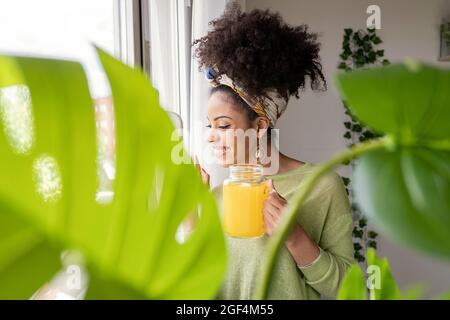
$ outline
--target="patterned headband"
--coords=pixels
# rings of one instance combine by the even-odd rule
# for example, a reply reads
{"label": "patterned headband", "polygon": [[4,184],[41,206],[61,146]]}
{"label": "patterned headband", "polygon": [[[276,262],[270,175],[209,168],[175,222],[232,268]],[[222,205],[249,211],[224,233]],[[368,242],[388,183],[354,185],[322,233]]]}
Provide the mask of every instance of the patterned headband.
{"label": "patterned headband", "polygon": [[284,96],[275,90],[267,90],[262,96],[252,96],[246,93],[242,88],[237,85],[225,74],[217,75],[217,72],[211,68],[206,70],[206,77],[212,87],[216,87],[222,85],[228,86],[246,102],[259,116],[266,117],[270,123],[270,127],[274,127],[278,119],[286,109],[289,95]]}

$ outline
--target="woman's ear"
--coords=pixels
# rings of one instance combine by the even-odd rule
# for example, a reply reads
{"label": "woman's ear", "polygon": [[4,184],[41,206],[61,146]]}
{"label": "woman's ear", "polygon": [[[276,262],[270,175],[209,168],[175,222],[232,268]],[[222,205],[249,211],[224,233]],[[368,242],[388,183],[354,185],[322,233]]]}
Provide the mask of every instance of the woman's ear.
{"label": "woman's ear", "polygon": [[265,134],[268,129],[270,125],[268,118],[264,117],[258,117],[256,120],[256,128],[258,132],[258,138],[260,138]]}

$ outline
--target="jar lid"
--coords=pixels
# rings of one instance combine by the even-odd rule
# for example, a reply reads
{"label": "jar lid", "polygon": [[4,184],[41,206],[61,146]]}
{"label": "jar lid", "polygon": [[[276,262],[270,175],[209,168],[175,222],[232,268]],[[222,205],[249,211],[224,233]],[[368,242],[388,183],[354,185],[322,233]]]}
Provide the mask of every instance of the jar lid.
{"label": "jar lid", "polygon": [[256,180],[254,181],[261,179],[263,175],[263,169],[262,165],[256,164],[238,164],[234,165],[230,165],[230,178],[236,180],[242,180],[251,181]]}

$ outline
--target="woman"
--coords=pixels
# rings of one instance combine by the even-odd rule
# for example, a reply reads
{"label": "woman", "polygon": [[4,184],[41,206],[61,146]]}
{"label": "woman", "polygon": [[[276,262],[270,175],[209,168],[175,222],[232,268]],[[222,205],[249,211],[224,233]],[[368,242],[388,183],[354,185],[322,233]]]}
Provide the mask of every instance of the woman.
{"label": "woman", "polygon": [[[308,32],[307,26],[292,27],[284,23],[279,15],[268,11],[255,10],[244,14],[237,5],[231,5],[220,18],[211,22],[212,30],[204,37],[195,41],[196,53],[201,68],[205,70],[213,88],[209,97],[207,111],[210,130],[208,140],[213,147],[217,162],[225,167],[243,160],[237,156],[238,141],[233,133],[237,130],[253,130],[257,133],[257,143],[245,141],[245,162],[261,162],[262,154],[276,156],[278,161],[277,172],[268,172],[274,167],[272,162],[263,164],[269,179],[270,192],[263,209],[266,235],[256,239],[243,239],[228,237],[229,263],[227,274],[219,295],[223,299],[251,299],[254,293],[262,260],[268,239],[276,228],[292,196],[314,167],[313,164],[291,158],[278,151],[273,143],[269,143],[264,151],[258,142],[265,135],[271,141],[271,130],[285,109],[290,96],[297,96],[308,80],[312,89],[320,89],[326,86],[319,58],[319,46],[316,35]],[[341,179],[337,174],[331,173],[324,176],[313,190],[298,214],[297,223],[286,240],[277,261],[268,297],[272,299],[316,299],[323,295],[334,298],[345,273],[353,261],[352,228],[352,216],[347,196]],[[213,189],[218,201],[222,204],[222,187]],[[202,169],[204,180],[209,180],[207,173]]]}

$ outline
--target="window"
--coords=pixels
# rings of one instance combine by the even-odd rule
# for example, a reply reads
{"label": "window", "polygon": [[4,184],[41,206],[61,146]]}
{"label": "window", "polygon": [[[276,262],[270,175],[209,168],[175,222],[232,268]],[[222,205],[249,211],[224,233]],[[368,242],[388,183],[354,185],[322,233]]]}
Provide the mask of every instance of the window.
{"label": "window", "polygon": [[115,54],[114,2],[109,0],[68,0],[64,1],[52,0],[5,0],[0,2],[0,51],[24,54],[58,57],[80,60],[83,64],[88,75],[90,87],[94,97],[104,96],[108,94],[103,74],[94,53],[91,42],[97,45],[110,53]]}
{"label": "window", "polygon": [[[0,5],[0,53],[62,58],[80,61],[85,69],[91,93],[94,100],[97,122],[97,131],[100,141],[98,150],[99,162],[99,200],[108,199],[108,191],[114,178],[114,128],[113,109],[109,86],[105,75],[92,44],[96,45],[126,62],[132,64],[139,63],[139,57],[134,50],[135,38],[128,36],[135,31],[127,20],[135,11],[131,10],[135,1],[91,0],[1,0]],[[35,297],[54,299],[79,298],[83,296],[83,288],[70,291],[63,285],[66,273],[60,273]],[[13,118],[15,123],[27,120],[27,113],[18,108],[29,108],[25,111],[30,111],[30,104],[24,103],[16,103],[7,108],[7,116],[20,116],[21,119]],[[19,87],[15,91],[10,88],[0,88],[0,102],[17,97],[26,96],[26,92]],[[43,160],[42,165],[49,170],[53,169]],[[27,137],[27,132],[21,132],[21,137]],[[28,140],[24,139],[24,148]],[[26,128],[31,130],[31,125]]]}

